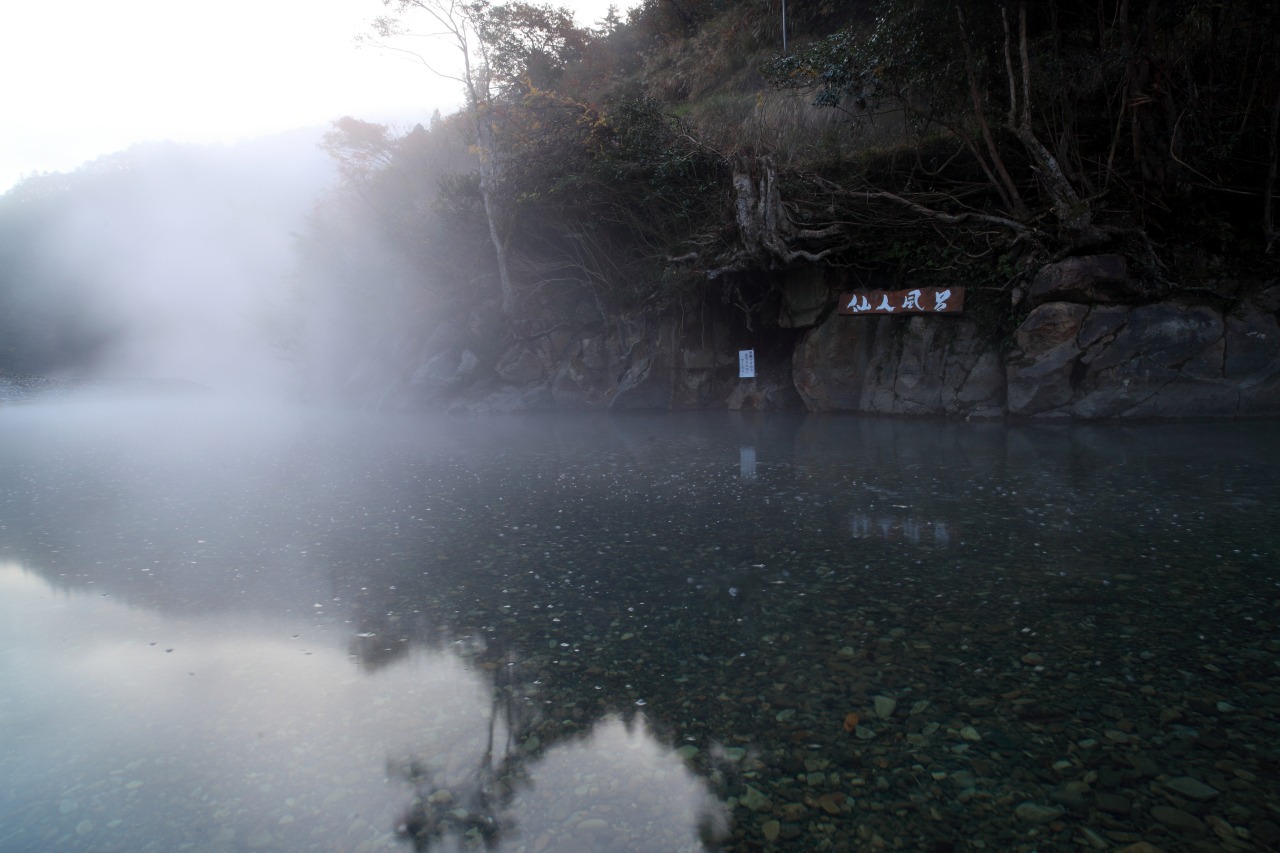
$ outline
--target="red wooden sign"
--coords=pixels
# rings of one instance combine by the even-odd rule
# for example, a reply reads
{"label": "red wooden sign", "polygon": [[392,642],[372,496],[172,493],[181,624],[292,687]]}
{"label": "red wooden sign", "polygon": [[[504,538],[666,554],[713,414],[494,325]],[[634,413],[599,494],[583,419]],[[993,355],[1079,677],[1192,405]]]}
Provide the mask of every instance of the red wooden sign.
{"label": "red wooden sign", "polygon": [[963,312],[964,288],[958,286],[950,288],[934,287],[924,287],[901,290],[876,290],[842,293],[840,299],[838,313],[845,315],[872,314],[906,314],[959,313]]}

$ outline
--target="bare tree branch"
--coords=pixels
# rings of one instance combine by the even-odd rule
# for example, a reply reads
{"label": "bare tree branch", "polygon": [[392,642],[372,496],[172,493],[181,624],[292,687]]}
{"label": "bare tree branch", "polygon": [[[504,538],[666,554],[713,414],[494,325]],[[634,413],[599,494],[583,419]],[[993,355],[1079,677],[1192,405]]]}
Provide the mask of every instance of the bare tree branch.
{"label": "bare tree branch", "polygon": [[950,224],[959,224],[967,222],[980,222],[998,226],[1013,232],[1020,236],[1036,236],[1036,230],[1018,221],[1009,218],[969,211],[954,214],[930,208],[902,196],[882,190],[859,189],[855,190],[842,187],[818,176],[813,176],[812,180],[820,186],[838,195],[857,198],[888,200],[926,218]]}
{"label": "bare tree branch", "polygon": [[1015,215],[1024,218],[1028,215],[1028,211],[1004,163],[994,139],[989,124],[986,119],[984,106],[977,80],[976,66],[965,25],[965,21],[962,9],[958,4],[956,8],[965,60],[965,65],[974,113],[994,168],[1001,179],[995,185],[1006,205]]}
{"label": "bare tree branch", "polygon": [[[518,298],[511,276],[507,237],[500,226],[494,187],[500,166],[495,135],[493,104],[492,77],[486,45],[478,38],[473,46],[472,35],[477,29],[474,9],[453,0],[384,0],[384,5],[396,7],[401,15],[411,10],[421,11],[439,27],[438,36],[450,41],[461,59],[463,70],[461,77],[439,74],[427,62],[422,63],[439,76],[461,82],[472,122],[475,143],[479,153],[479,190],[495,253],[504,313],[512,320],[517,316]],[[403,25],[393,29],[392,23],[384,20],[381,31],[401,35],[408,34]]]}

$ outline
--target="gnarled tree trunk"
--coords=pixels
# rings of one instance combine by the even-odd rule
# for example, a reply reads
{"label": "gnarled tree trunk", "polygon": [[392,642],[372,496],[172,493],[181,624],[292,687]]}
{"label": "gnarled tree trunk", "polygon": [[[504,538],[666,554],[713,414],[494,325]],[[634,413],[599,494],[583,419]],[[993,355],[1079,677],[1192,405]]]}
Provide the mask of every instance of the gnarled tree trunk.
{"label": "gnarled tree trunk", "polygon": [[816,229],[801,228],[795,224],[781,197],[776,164],[771,156],[752,157],[739,156],[734,159],[731,183],[735,200],[735,216],[740,242],[738,253],[721,271],[757,266],[768,268],[780,267],[799,261],[818,262],[838,248],[832,241],[844,232],[838,224]]}

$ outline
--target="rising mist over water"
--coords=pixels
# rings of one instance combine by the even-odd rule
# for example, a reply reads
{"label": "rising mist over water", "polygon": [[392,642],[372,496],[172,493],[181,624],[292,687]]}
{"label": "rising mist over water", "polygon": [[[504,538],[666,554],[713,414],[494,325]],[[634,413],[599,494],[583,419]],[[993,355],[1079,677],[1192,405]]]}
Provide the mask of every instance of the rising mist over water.
{"label": "rising mist over water", "polygon": [[1276,488],[1280,448],[1267,424],[1038,425],[708,413],[465,418],[258,406],[251,410],[202,399],[0,405],[0,773],[0,851],[168,849],[330,851],[641,851],[874,849],[864,834],[906,850],[1073,849],[1072,837],[1140,837],[1166,851],[1202,849],[1163,822],[1180,819],[1201,842],[1215,819],[1266,838],[1276,790]]}
{"label": "rising mist over water", "polygon": [[199,146],[149,142],[101,159],[72,174],[31,177],[0,198],[0,376],[38,375],[83,378],[175,378],[221,390],[279,391],[288,379],[281,314],[290,297],[295,236],[333,176],[332,164],[318,145],[321,130],[302,130],[227,146]]}

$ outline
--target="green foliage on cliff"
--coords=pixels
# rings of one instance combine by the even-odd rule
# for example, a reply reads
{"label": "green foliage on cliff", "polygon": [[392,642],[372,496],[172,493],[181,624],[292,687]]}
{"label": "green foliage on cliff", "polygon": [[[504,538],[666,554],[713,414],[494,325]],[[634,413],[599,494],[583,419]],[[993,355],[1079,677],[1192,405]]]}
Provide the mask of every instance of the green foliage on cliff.
{"label": "green foliage on cliff", "polygon": [[[1275,114],[1280,105],[1277,29],[1280,15],[1274,3],[1158,2],[955,3],[951,0],[882,3],[874,24],[844,28],[765,64],[765,73],[775,85],[812,90],[816,103],[848,112],[855,123],[874,113],[897,112],[921,134],[937,130],[965,146],[964,154],[980,164],[1004,211],[1029,224],[1039,213],[1052,211],[1060,223],[1073,213],[1140,227],[1157,240],[1177,235],[1189,212],[1202,211],[1258,238],[1274,239],[1275,224],[1267,216],[1275,179]],[[947,190],[944,174],[933,186]]]}
{"label": "green foliage on cliff", "polygon": [[[1008,305],[1008,289],[1038,263],[1072,253],[1124,252],[1160,288],[1192,283],[1193,258],[1223,253],[1262,261],[1276,239],[1275,191],[1280,111],[1280,11],[1262,0],[1226,4],[1204,0],[1056,0],[1044,3],[930,0],[803,4],[791,14],[785,55],[778,6],[761,0],[646,0],[626,17],[594,30],[575,27],[562,13],[520,5],[483,7],[504,28],[473,33],[488,50],[489,71],[510,82],[482,109],[493,138],[478,149],[460,113],[401,136],[351,120],[339,122],[329,142],[348,180],[333,209],[353,210],[409,261],[415,283],[438,299],[481,301],[494,296],[498,255],[505,254],[522,313],[589,300],[607,315],[668,301],[689,288],[739,289],[744,279],[769,289],[784,269],[815,263],[840,271],[846,280],[952,281],[975,287],[974,304]],[[520,28],[557,33],[553,50],[531,49]]]}

